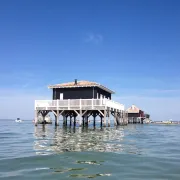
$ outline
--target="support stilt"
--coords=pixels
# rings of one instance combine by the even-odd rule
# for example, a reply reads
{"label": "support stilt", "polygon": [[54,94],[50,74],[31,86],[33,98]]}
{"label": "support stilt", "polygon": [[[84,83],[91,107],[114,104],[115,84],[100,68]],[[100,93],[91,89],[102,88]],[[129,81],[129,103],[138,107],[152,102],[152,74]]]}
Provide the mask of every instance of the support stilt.
{"label": "support stilt", "polygon": [[84,122],[85,126],[88,126],[88,116],[87,112],[84,116]]}
{"label": "support stilt", "polygon": [[108,108],[108,127],[110,127],[110,110]]}
{"label": "support stilt", "polygon": [[65,120],[65,126],[67,126],[67,121],[68,115],[66,115]]}
{"label": "support stilt", "polygon": [[70,114],[70,127],[72,124],[72,116]]}
{"label": "support stilt", "polygon": [[116,122],[118,126],[119,124],[119,113],[116,109],[115,115],[116,113]]}
{"label": "support stilt", "polygon": [[83,126],[84,128],[85,124],[85,120],[84,116],[82,116]]}
{"label": "support stilt", "polygon": [[63,115],[63,125],[67,124],[66,123],[66,117],[64,113]]}
{"label": "support stilt", "polygon": [[126,110],[126,119],[127,117],[126,122],[126,126],[128,123],[128,112]]}
{"label": "support stilt", "polygon": [[86,123],[87,127],[89,123],[88,120],[89,122],[88,118],[89,118],[87,114],[87,123],[86,121],[87,125]]}
{"label": "support stilt", "polygon": [[94,113],[93,118],[94,118],[93,125],[95,128],[96,122],[95,124],[96,116]]}
{"label": "support stilt", "polygon": [[126,110],[126,126],[128,123],[128,114]]}
{"label": "support stilt", "polygon": [[76,125],[76,116],[74,114],[74,128]]}
{"label": "support stilt", "polygon": [[39,111],[35,110],[35,117],[34,121],[36,122],[34,122],[36,127],[38,124],[38,112]]}
{"label": "support stilt", "polygon": [[123,115],[123,111],[121,109],[120,114],[120,125],[123,125],[124,119]]}
{"label": "support stilt", "polygon": [[117,126],[117,113],[115,109],[114,114],[114,126]]}
{"label": "support stilt", "polygon": [[103,123],[103,116],[102,115],[100,116],[101,120],[100,126],[102,127]]}
{"label": "support stilt", "polygon": [[82,124],[82,110],[80,110],[79,121],[79,125],[81,128]]}
{"label": "support stilt", "polygon": [[105,108],[104,113],[104,125],[102,126],[106,127],[106,117],[107,113]]}
{"label": "support stilt", "polygon": [[125,111],[123,111],[123,118],[122,125],[125,125]]}
{"label": "support stilt", "polygon": [[55,117],[55,126],[59,126],[59,110],[57,110],[56,115],[54,113]]}

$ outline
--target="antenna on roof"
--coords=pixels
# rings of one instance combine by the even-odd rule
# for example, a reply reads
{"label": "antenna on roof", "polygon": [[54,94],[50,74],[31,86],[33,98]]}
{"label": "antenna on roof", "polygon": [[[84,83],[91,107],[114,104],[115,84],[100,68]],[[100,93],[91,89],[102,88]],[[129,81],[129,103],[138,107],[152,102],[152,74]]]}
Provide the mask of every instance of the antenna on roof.
{"label": "antenna on roof", "polygon": [[75,79],[75,83],[73,84],[77,85],[77,79]]}

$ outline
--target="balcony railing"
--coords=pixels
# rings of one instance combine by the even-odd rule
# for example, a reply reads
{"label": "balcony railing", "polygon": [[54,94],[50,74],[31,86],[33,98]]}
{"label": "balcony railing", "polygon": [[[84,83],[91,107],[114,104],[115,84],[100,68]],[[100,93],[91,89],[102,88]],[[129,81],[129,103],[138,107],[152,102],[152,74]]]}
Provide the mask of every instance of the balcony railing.
{"label": "balcony railing", "polygon": [[59,108],[71,110],[72,109],[86,109],[91,108],[89,109],[100,108],[107,108],[107,107],[120,110],[124,110],[124,105],[114,101],[107,99],[70,99],[66,100],[35,100],[35,110],[38,109],[42,109],[40,108],[47,109],[61,109]]}

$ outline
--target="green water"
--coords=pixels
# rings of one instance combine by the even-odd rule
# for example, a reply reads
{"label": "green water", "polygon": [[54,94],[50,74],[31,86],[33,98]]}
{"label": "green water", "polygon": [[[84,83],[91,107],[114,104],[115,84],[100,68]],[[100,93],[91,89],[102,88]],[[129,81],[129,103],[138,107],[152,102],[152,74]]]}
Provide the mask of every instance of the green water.
{"label": "green water", "polygon": [[0,120],[0,179],[26,180],[31,179],[39,180],[54,179],[93,179],[102,180],[110,179],[114,180],[125,179],[154,179],[180,179],[180,126],[162,125],[129,125],[125,127],[112,128],[102,128],[104,129],[90,127],[88,128],[62,128],[62,126],[55,128],[54,125],[49,125],[34,127],[31,121],[26,121],[22,123],[16,123],[12,120]]}

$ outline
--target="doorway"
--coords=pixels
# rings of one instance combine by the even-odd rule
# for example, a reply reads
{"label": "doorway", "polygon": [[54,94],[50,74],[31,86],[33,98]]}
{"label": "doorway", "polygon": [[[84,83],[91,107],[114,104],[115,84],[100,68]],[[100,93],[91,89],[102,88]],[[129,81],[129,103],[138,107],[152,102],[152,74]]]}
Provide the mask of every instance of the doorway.
{"label": "doorway", "polygon": [[63,93],[60,93],[60,100],[63,100]]}

